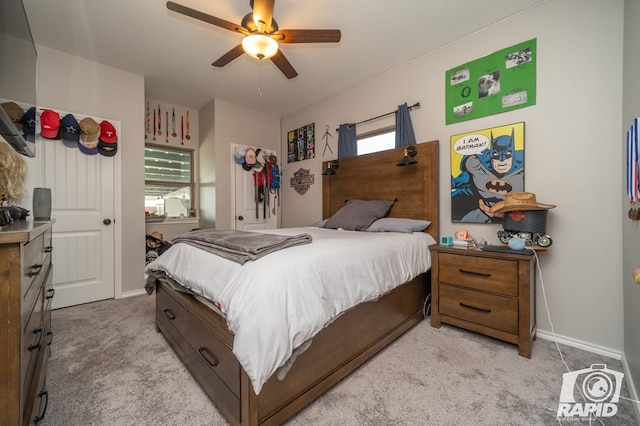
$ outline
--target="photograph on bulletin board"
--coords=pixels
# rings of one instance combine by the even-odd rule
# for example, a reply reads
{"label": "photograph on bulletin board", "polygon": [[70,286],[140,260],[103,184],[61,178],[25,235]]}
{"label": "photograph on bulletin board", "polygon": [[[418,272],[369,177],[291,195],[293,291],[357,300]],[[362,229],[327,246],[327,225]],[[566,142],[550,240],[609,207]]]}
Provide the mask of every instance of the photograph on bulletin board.
{"label": "photograph on bulletin board", "polygon": [[289,163],[308,159],[315,158],[315,123],[312,123],[290,131],[287,134],[287,141],[288,145],[287,162]]}
{"label": "photograph on bulletin board", "polygon": [[528,41],[509,47],[446,71],[446,113],[446,125],[496,114],[516,109],[528,107],[536,104],[536,38]]}
{"label": "photograph on bulletin board", "polygon": [[507,193],[524,191],[524,122],[515,123],[451,136],[451,222],[482,223],[501,223],[502,219],[489,211],[496,202],[504,200]]}

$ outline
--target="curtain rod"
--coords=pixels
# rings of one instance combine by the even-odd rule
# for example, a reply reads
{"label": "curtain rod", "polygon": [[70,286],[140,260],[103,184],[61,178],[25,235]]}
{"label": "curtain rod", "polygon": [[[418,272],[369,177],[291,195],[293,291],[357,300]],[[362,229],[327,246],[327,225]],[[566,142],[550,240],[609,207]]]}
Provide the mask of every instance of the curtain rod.
{"label": "curtain rod", "polygon": [[[389,116],[393,114],[397,111],[393,111],[388,113],[387,113],[371,118],[354,123],[352,123],[356,125],[365,123]],[[411,111],[414,108],[420,107],[420,102],[417,102],[407,108]],[[336,128],[336,131],[339,132],[339,128]]]}

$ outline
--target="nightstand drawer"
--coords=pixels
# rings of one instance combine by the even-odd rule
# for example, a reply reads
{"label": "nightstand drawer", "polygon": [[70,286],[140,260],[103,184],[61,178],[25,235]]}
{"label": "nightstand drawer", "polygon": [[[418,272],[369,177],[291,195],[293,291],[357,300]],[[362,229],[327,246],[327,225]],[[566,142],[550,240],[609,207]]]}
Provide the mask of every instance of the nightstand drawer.
{"label": "nightstand drawer", "polygon": [[470,290],[445,284],[440,284],[439,307],[440,314],[453,317],[489,327],[509,333],[518,334],[518,300],[501,296]]}
{"label": "nightstand drawer", "polygon": [[461,286],[512,296],[518,296],[518,266],[516,261],[497,259],[483,258],[470,256],[441,253],[439,263],[439,281]]}

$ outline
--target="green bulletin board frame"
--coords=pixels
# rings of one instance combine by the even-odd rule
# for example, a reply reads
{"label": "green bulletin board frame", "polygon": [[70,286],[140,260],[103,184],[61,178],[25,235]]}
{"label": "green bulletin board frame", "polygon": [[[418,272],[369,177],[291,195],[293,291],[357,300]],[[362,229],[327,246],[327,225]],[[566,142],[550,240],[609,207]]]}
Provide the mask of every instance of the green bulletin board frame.
{"label": "green bulletin board frame", "polygon": [[531,106],[536,104],[536,61],[537,53],[536,49],[537,39],[529,40],[509,47],[446,71],[445,79],[446,93],[446,125],[465,121]]}

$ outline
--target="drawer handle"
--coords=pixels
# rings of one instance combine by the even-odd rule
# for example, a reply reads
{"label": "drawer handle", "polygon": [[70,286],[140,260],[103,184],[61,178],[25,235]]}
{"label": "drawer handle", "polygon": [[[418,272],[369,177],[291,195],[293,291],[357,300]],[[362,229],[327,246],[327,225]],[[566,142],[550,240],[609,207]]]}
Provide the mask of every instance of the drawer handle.
{"label": "drawer handle", "polygon": [[37,328],[33,330],[33,334],[40,334],[40,337],[37,344],[33,344],[29,345],[27,349],[30,352],[36,349],[40,349],[42,341],[42,337],[43,329],[41,328]]}
{"label": "drawer handle", "polygon": [[46,335],[49,339],[48,343],[47,341],[47,346],[50,346],[52,343],[53,337],[53,333],[51,332],[47,332]]}
{"label": "drawer handle", "polygon": [[39,264],[37,264],[30,267],[31,271],[27,272],[26,275],[26,276],[31,277],[39,275],[42,269],[43,265]]}
{"label": "drawer handle", "polygon": [[458,302],[460,306],[472,309],[483,312],[487,313],[491,313],[491,309],[475,307],[475,306],[468,305],[462,302]]}
{"label": "drawer handle", "polygon": [[471,271],[463,269],[459,269],[459,272],[468,274],[486,277],[491,277],[491,274],[489,273],[484,273],[473,271]]}
{"label": "drawer handle", "polygon": [[169,309],[164,309],[163,311],[166,316],[171,320],[174,320],[176,317],[174,313]]}
{"label": "drawer handle", "polygon": [[47,299],[51,299],[53,298],[55,293],[55,289],[51,288],[47,290],[47,296],[44,297]]}
{"label": "drawer handle", "polygon": [[48,253],[52,252],[53,246],[48,246],[44,248],[44,252],[47,253]]}
{"label": "drawer handle", "polygon": [[218,364],[218,360],[214,359],[216,358],[212,356],[210,357],[214,360],[212,362],[209,358],[210,355],[209,353],[205,347],[199,347],[198,352],[203,359],[208,363],[210,367],[216,367]]}
{"label": "drawer handle", "polygon": [[41,391],[38,395],[39,398],[45,398],[45,404],[41,414],[35,417],[34,421],[36,424],[42,420],[44,419],[47,410],[48,404],[48,391],[44,390],[46,391]]}

